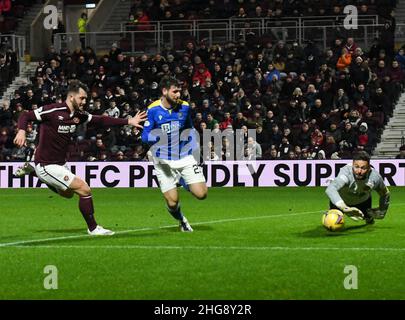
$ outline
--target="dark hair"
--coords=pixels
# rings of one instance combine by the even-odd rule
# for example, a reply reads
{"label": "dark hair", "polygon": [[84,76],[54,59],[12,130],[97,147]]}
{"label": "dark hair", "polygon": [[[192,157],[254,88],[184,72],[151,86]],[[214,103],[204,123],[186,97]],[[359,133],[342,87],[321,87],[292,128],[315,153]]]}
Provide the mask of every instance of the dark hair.
{"label": "dark hair", "polygon": [[68,87],[68,89],[67,93],[79,93],[80,89],[82,89],[87,92],[89,91],[88,86],[78,80],[74,80],[72,81],[71,81]]}
{"label": "dark hair", "polygon": [[168,76],[162,78],[159,84],[159,88],[161,92],[164,89],[170,90],[169,89],[172,87],[170,86],[181,87],[180,83],[179,82],[176,78]]}
{"label": "dark hair", "polygon": [[370,156],[367,152],[363,151],[360,151],[356,153],[353,156],[353,161],[362,160],[360,161],[365,161],[369,163],[370,163]]}

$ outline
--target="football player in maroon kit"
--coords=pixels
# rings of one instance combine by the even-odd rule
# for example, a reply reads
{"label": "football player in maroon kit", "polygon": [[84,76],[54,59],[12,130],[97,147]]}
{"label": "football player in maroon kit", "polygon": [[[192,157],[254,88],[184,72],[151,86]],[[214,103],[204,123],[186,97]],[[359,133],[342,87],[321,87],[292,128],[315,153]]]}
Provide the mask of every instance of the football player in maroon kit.
{"label": "football player in maroon kit", "polygon": [[87,183],[79,177],[73,174],[66,165],[66,152],[78,125],[85,123],[93,124],[104,127],[130,125],[142,128],[141,122],[146,120],[146,112],[138,112],[133,118],[125,119],[92,115],[82,110],[86,103],[88,87],[81,82],[74,80],[69,84],[66,102],[47,105],[32,111],[22,113],[18,120],[18,132],[13,142],[19,147],[26,145],[26,131],[28,123],[32,121],[41,123],[40,130],[40,139],[35,154],[35,168],[26,164],[20,171],[18,176],[35,171],[35,175],[51,189],[66,198],[72,198],[76,193],[79,197],[79,208],[87,224],[89,235],[113,235],[114,231],[108,230],[97,224],[94,215],[94,208],[91,190]]}

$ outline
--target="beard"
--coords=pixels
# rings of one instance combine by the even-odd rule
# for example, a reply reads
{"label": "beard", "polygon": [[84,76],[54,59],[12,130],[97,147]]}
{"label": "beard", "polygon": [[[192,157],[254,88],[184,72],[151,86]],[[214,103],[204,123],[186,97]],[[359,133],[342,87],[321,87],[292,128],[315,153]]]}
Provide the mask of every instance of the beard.
{"label": "beard", "polygon": [[354,176],[356,180],[362,180],[366,179],[366,178],[368,174],[368,173],[367,171],[364,175],[360,175],[356,174],[353,172]]}
{"label": "beard", "polygon": [[169,95],[166,95],[165,97],[166,99],[173,108],[177,108],[179,104],[180,105],[181,104],[181,100],[179,99],[173,100],[175,99],[170,98]]}
{"label": "beard", "polygon": [[80,107],[78,103],[74,100],[72,102],[73,109],[74,107],[74,111],[79,111],[80,109]]}

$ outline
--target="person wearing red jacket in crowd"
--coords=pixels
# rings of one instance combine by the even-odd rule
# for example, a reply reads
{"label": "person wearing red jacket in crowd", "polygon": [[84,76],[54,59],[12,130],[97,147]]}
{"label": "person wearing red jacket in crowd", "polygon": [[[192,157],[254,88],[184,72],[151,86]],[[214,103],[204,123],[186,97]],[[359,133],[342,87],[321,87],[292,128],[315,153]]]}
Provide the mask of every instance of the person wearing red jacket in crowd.
{"label": "person wearing red jacket in crowd", "polygon": [[221,132],[222,131],[228,128],[228,126],[232,126],[233,121],[229,112],[225,112],[223,121],[219,124]]}
{"label": "person wearing red jacket in crowd", "polygon": [[313,145],[318,146],[322,146],[324,142],[324,137],[321,131],[318,128],[314,130],[314,131],[311,135],[311,141]]}
{"label": "person wearing red jacket in crowd", "polygon": [[11,0],[0,0],[0,14],[1,16],[2,12],[7,12],[11,10]]}
{"label": "person wearing red jacket in crowd", "polygon": [[148,16],[141,7],[136,10],[136,17],[134,22],[136,22],[137,30],[138,31],[148,31],[152,29],[152,27],[150,23],[150,20]]}
{"label": "person wearing red jacket in crowd", "polygon": [[369,136],[367,132],[368,131],[368,127],[367,123],[363,122],[362,122],[359,127],[359,130],[357,140],[357,149],[359,150],[363,150],[367,147],[369,139]]}
{"label": "person wearing red jacket in crowd", "polygon": [[194,74],[193,77],[193,82],[198,81],[201,87],[205,86],[206,82],[207,79],[211,79],[212,78],[211,74],[207,68],[204,63],[200,63],[197,67],[197,69]]}

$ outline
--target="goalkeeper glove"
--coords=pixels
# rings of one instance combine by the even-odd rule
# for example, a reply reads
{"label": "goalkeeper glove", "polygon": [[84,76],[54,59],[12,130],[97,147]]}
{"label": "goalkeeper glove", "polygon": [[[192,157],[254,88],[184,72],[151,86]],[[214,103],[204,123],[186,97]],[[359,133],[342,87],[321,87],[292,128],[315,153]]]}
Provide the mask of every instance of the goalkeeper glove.
{"label": "goalkeeper glove", "polygon": [[376,208],[372,209],[368,209],[367,211],[368,215],[375,219],[383,219],[385,217],[387,210],[380,210],[379,208]]}
{"label": "goalkeeper glove", "polygon": [[358,221],[364,219],[364,215],[361,210],[355,207],[350,207],[346,205],[343,201],[341,201],[336,204],[336,205],[342,212],[348,216],[353,220]]}
{"label": "goalkeeper glove", "polygon": [[344,207],[342,211],[353,220],[358,221],[364,219],[364,215],[361,210],[357,209],[359,208],[351,207]]}

